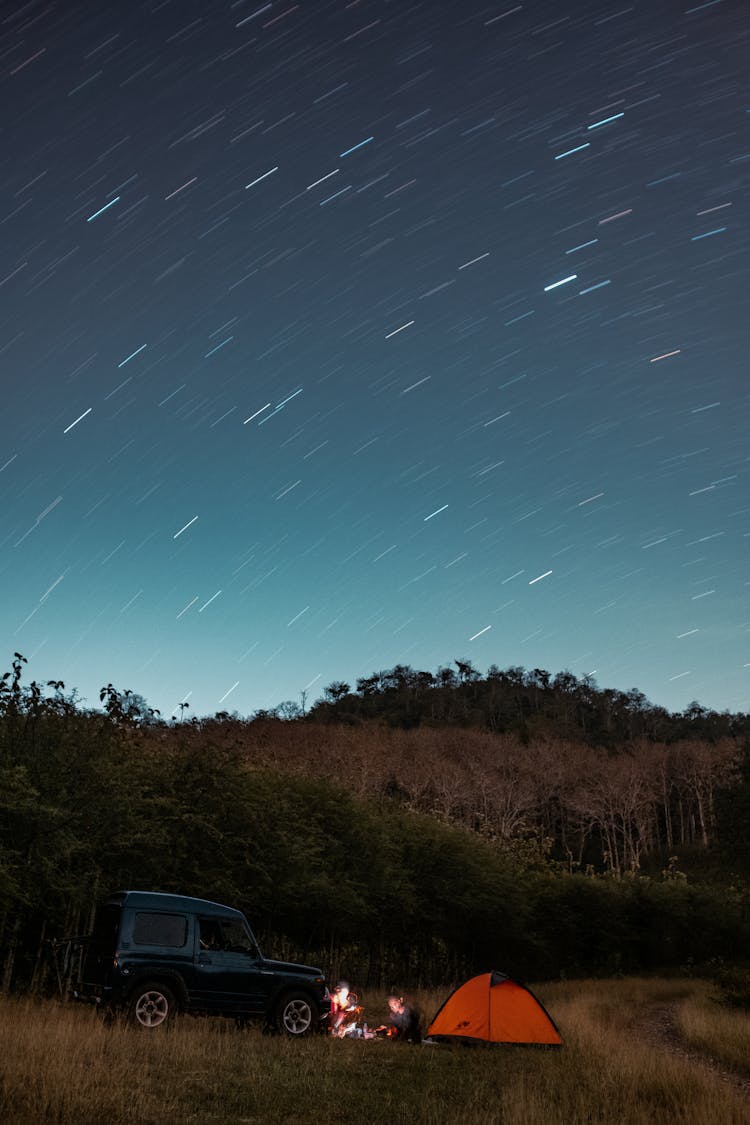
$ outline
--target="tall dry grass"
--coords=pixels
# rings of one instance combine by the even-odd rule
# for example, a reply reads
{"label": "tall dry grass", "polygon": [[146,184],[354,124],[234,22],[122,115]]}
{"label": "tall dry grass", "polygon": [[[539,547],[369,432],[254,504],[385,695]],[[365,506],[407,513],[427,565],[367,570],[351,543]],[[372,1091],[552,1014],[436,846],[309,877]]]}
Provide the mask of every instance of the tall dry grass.
{"label": "tall dry grass", "polygon": [[681,1007],[679,1013],[679,1025],[681,1034],[689,1045],[704,1052],[715,1060],[718,1064],[726,1066],[750,1078],[750,1014],[747,1010],[735,1009],[723,1006],[717,998],[715,989],[706,984],[694,991]]}
{"label": "tall dry grass", "polygon": [[[745,1125],[750,1119],[750,1103],[711,1073],[651,1044],[642,1032],[650,1010],[663,1003],[701,1004],[700,987],[690,982],[584,982],[549,985],[538,991],[562,1031],[566,1046],[560,1051],[523,1048],[470,1049],[439,1046],[412,1047],[384,1041],[340,1041],[318,1037],[297,1042],[236,1029],[230,1021],[181,1019],[174,1027],[150,1033],[122,1025],[106,1027],[92,1011],[58,1003],[0,999],[0,1120],[18,1123],[55,1122],[64,1125],[195,1122],[201,1125],[317,1123],[340,1125],[362,1122],[420,1125],[641,1125]],[[429,1018],[445,997],[424,992],[415,998]],[[371,1023],[385,1014],[385,996],[366,997]]]}

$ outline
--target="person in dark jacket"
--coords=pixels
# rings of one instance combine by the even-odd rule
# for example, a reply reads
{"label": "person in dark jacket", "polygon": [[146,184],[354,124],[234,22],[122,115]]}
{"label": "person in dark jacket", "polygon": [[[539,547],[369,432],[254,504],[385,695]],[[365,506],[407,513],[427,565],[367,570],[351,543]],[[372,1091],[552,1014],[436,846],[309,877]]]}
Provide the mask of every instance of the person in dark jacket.
{"label": "person in dark jacket", "polygon": [[389,1016],[390,1020],[389,1037],[412,1043],[421,1043],[420,1014],[418,1008],[410,1004],[402,997],[392,994],[388,999]]}

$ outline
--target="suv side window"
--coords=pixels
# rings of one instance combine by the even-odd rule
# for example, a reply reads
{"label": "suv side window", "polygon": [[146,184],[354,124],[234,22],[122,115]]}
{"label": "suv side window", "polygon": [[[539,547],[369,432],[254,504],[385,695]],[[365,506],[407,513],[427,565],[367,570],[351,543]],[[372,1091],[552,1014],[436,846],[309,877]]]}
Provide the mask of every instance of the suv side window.
{"label": "suv side window", "polygon": [[136,912],[133,929],[133,940],[134,944],[179,948],[184,947],[187,939],[187,918],[183,915],[156,913]]}
{"label": "suv side window", "polygon": [[229,952],[256,954],[255,945],[242,924],[238,919],[214,918],[200,917],[199,922],[199,944],[201,949]]}

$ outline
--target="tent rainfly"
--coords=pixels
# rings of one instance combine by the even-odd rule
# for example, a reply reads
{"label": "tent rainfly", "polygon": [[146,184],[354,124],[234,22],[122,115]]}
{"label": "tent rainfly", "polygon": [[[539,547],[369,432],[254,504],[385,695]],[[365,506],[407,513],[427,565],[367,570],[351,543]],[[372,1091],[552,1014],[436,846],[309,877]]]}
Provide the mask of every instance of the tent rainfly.
{"label": "tent rainfly", "polygon": [[450,1040],[471,1043],[515,1044],[561,1046],[562,1039],[551,1017],[529,989],[500,972],[494,971],[476,976],[457,988],[447,999],[437,1013],[427,1031],[428,1038],[435,1041]]}

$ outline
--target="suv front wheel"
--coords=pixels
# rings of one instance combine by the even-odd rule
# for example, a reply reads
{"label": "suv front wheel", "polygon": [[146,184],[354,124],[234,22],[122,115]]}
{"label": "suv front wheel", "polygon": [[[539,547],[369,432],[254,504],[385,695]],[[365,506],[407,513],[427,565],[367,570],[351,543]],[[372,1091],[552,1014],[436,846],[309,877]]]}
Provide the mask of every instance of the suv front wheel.
{"label": "suv front wheel", "polygon": [[318,1019],[317,1007],[309,995],[300,991],[286,993],[282,997],[276,1009],[274,1024],[278,1031],[292,1037],[302,1036],[310,1033],[314,1028]]}
{"label": "suv front wheel", "polygon": [[138,1026],[151,1029],[165,1025],[171,1020],[177,1011],[177,1004],[174,994],[165,986],[160,983],[148,982],[136,987],[128,1002],[127,1009],[127,1014],[130,1021]]}

